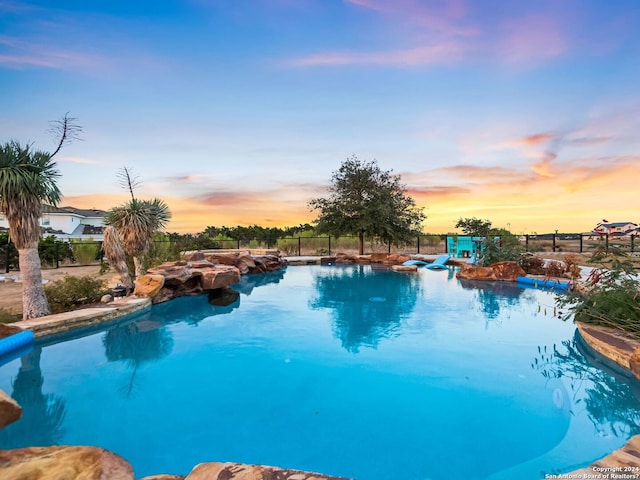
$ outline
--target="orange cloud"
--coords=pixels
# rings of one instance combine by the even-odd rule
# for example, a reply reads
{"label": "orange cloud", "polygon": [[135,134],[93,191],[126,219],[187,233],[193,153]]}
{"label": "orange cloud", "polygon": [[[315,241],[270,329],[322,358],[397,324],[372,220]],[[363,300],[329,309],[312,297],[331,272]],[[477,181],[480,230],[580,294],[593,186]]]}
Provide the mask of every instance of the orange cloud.
{"label": "orange cloud", "polygon": [[[418,206],[423,206],[428,217],[423,229],[431,233],[444,233],[453,231],[455,222],[461,217],[489,218],[497,227],[510,225],[513,232],[551,232],[556,229],[566,232],[589,231],[598,219],[613,217],[622,221],[639,221],[636,195],[640,160],[638,156],[618,157],[581,157],[563,161],[548,159],[547,163],[537,162],[526,168],[460,165],[417,172],[402,173],[402,181],[407,184],[407,193],[414,198]],[[196,233],[211,225],[247,225],[284,226],[312,222],[317,214],[309,210],[307,203],[311,198],[326,194],[326,186],[311,184],[284,184],[279,188],[262,191],[229,190],[204,193],[200,195],[185,197],[158,195],[168,203],[173,215],[168,231]],[[126,193],[115,195],[90,195],[65,197],[62,203],[80,208],[109,208],[129,200]]]}

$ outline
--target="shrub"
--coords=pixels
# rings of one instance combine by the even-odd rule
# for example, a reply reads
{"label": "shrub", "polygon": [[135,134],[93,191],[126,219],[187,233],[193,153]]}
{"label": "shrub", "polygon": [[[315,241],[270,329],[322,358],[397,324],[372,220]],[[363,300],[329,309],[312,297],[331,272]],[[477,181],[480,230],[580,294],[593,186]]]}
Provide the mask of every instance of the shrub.
{"label": "shrub", "polygon": [[99,302],[102,296],[106,291],[102,281],[88,276],[82,277],[66,276],[61,280],[57,281],[45,286],[45,291],[52,313],[59,313],[72,310],[80,306]]}
{"label": "shrub", "polygon": [[19,314],[13,313],[11,310],[0,307],[0,323],[10,323],[15,322],[21,320],[22,316]]}
{"label": "shrub", "polygon": [[43,265],[55,265],[56,261],[61,262],[67,259],[72,259],[72,252],[68,243],[57,239],[55,236],[47,236],[39,240],[38,248],[40,260]]}
{"label": "shrub", "polygon": [[88,240],[71,239],[70,243],[71,249],[73,253],[73,257],[77,263],[84,265],[91,264],[100,259],[101,245],[99,242],[95,242],[92,238],[86,239]]}
{"label": "shrub", "polygon": [[608,269],[600,268],[593,270],[587,280],[585,289],[576,290],[556,297],[556,304],[567,309],[566,313],[561,312],[560,317],[565,320],[572,317],[577,321],[616,328],[636,334],[640,334],[640,281],[636,275],[630,262],[615,258]]}
{"label": "shrub", "polygon": [[544,263],[544,259],[529,252],[526,252],[521,254],[518,260],[519,264],[527,274],[540,275],[545,274]]}
{"label": "shrub", "polygon": [[546,275],[550,277],[563,277],[566,271],[566,267],[564,263],[559,261],[550,261],[547,266],[545,270],[546,270]]}
{"label": "shrub", "polygon": [[486,238],[484,245],[484,249],[481,255],[478,264],[481,266],[488,266],[498,262],[507,261],[519,261],[522,251],[522,246],[510,244],[508,245],[501,245],[492,238]]}
{"label": "shrub", "polygon": [[569,278],[573,280],[580,278],[581,270],[579,264],[581,259],[578,255],[574,254],[565,254],[563,261],[564,261]]}

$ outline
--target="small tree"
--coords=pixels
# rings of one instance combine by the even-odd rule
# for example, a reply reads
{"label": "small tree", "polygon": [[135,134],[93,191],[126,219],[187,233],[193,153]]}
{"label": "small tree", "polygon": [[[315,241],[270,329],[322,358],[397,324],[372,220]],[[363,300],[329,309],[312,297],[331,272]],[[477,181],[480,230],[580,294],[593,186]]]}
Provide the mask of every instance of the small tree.
{"label": "small tree", "polygon": [[364,162],[353,156],[342,163],[339,169],[333,173],[328,197],[314,199],[309,202],[310,209],[320,211],[315,225],[318,232],[337,236],[346,235],[357,235],[359,240],[359,254],[364,254],[364,238],[378,238],[398,245],[409,241],[420,233],[421,225],[425,218],[422,208],[416,207],[414,199],[406,195],[406,187],[400,183],[400,176],[380,169],[376,161]]}
{"label": "small tree", "polygon": [[[132,177],[131,171],[125,166],[120,174],[122,185],[129,190],[131,197],[130,201],[120,206],[115,207],[108,211],[103,220],[105,225],[112,226],[117,230],[125,252],[133,257],[136,277],[143,274],[140,259],[149,249],[152,243],[154,233],[165,227],[171,216],[170,210],[164,201],[157,198],[150,200],[139,200],[134,195],[134,190],[139,184],[136,178]],[[105,252],[109,258],[111,253],[107,252],[108,246],[105,245]]]}
{"label": "small tree", "polygon": [[42,201],[56,206],[62,195],[56,183],[60,175],[53,158],[67,142],[77,138],[81,128],[73,123],[76,120],[65,115],[62,119],[53,123],[52,132],[57,138],[57,146],[53,153],[34,150],[30,144],[25,145],[13,140],[0,146],[0,211],[4,213],[9,224],[11,237],[18,251],[23,290],[23,319],[29,319],[48,315],[50,310],[42,283],[41,263],[38,253],[38,243],[40,235],[39,219],[41,215]]}

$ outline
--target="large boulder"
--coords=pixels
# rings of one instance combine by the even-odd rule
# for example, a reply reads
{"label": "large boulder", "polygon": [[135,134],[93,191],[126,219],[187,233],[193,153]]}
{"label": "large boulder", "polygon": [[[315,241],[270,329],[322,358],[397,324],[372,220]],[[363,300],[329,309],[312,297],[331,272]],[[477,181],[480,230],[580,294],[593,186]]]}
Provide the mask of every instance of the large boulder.
{"label": "large boulder", "polygon": [[335,477],[314,473],[295,470],[290,470],[274,467],[233,463],[225,463],[212,462],[197,465],[186,478],[186,480],[349,480],[343,477]]}
{"label": "large boulder", "polygon": [[352,264],[356,263],[358,257],[341,252],[336,254],[335,260],[335,264]]}
{"label": "large boulder", "polygon": [[133,468],[127,461],[117,455],[102,448],[79,446],[52,446],[50,447],[33,447],[9,450],[0,450],[0,479],[50,480],[73,480],[77,479],[88,480],[134,480]]}
{"label": "large boulder", "polygon": [[385,260],[383,262],[384,264],[391,265],[401,265],[406,261],[410,260],[412,258],[411,257],[407,255],[397,254],[389,254]]}
{"label": "large boulder", "polygon": [[456,278],[470,280],[485,280],[487,281],[496,280],[496,277],[492,268],[490,267],[480,267],[465,263],[461,265],[460,271],[456,273]]}
{"label": "large boulder", "polygon": [[160,276],[164,277],[164,283],[151,299],[153,303],[161,303],[176,297],[201,294],[219,288],[224,288],[239,282],[240,278],[240,272],[235,266],[215,264],[207,260],[195,260],[191,262],[180,261],[176,262],[167,262],[149,269],[146,276]]}
{"label": "large boulder", "polygon": [[14,422],[20,418],[22,414],[22,409],[18,403],[12,398],[7,395],[4,391],[0,390],[0,430],[9,424]]}
{"label": "large boulder", "polygon": [[144,297],[151,298],[155,297],[164,285],[165,279],[164,275],[154,274],[147,274],[141,276],[136,279],[135,284],[134,295]]}
{"label": "large boulder", "polygon": [[515,282],[519,276],[526,276],[526,273],[523,269],[517,262],[513,261],[504,261],[502,262],[498,262],[491,265],[491,268],[497,280]]}
{"label": "large boulder", "polygon": [[370,256],[370,262],[373,263],[383,263],[387,259],[388,255],[387,253],[372,253]]}
{"label": "large boulder", "polygon": [[417,272],[418,270],[418,266],[416,265],[391,265],[391,269],[395,271],[402,272]]}

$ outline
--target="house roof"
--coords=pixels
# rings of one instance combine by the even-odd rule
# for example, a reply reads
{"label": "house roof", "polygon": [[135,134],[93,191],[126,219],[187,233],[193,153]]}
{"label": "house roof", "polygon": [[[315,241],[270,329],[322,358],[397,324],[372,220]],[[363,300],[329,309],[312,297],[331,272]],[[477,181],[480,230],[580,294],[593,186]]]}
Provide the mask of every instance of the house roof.
{"label": "house roof", "polygon": [[613,228],[620,227],[628,225],[633,225],[637,226],[638,225],[633,222],[616,222],[612,223],[602,223],[598,224],[598,226],[602,226],[608,228]]}
{"label": "house roof", "polygon": [[96,209],[80,209],[73,207],[69,206],[61,207],[55,207],[47,204],[43,204],[43,213],[54,214],[70,214],[85,217],[101,218],[105,216],[106,212],[102,210]]}

